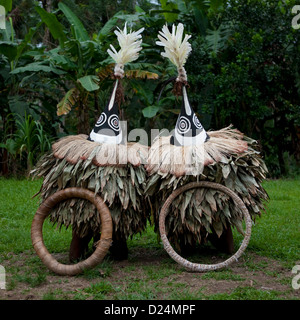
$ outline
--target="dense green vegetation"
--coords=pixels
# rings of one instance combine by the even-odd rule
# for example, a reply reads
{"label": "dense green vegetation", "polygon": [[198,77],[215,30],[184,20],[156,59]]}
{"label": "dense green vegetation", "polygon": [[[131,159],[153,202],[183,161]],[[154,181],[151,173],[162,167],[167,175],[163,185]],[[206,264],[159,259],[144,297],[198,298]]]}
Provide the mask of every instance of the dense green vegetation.
{"label": "dense green vegetation", "polygon": [[6,29],[0,31],[0,175],[25,174],[35,165],[37,158],[50,147],[52,141],[63,135],[77,133],[88,133],[106,103],[112,84],[112,63],[106,51],[110,44],[116,42],[114,31],[116,27],[122,28],[126,20],[133,29],[145,27],[143,34],[143,50],[138,60],[127,67],[127,74],[123,81],[126,94],[121,113],[122,118],[129,122],[129,129],[141,127],[149,131],[153,128],[173,128],[181,104],[171,93],[172,85],[168,84],[158,102],[157,99],[163,83],[177,73],[174,67],[160,55],[160,49],[155,43],[158,32],[164,24],[183,23],[187,32],[192,35],[192,52],[186,67],[190,86],[189,91],[191,101],[205,129],[219,129],[232,123],[236,127],[247,135],[259,140],[271,176],[292,175],[299,173],[300,150],[300,117],[299,94],[300,90],[299,65],[299,46],[300,30],[293,28],[291,22],[294,16],[292,9],[297,1],[253,0],[242,1],[226,0],[194,1],[188,0],[152,1],[144,0],[100,1],[66,0],[62,1],[0,0],[6,8]]}

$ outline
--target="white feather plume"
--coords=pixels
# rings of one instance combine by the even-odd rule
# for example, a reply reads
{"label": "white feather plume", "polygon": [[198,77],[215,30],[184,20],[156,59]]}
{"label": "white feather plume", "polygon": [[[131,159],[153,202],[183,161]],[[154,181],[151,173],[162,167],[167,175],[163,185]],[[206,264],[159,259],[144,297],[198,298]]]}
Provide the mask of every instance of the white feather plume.
{"label": "white feather plume", "polygon": [[183,35],[184,27],[182,23],[179,23],[177,27],[173,24],[172,27],[172,34],[168,28],[166,24],[159,33],[158,38],[161,41],[157,41],[156,44],[164,47],[165,51],[160,54],[163,56],[169,58],[172,63],[178,68],[176,69],[182,69],[187,59],[189,54],[192,50],[191,45],[188,41],[191,37],[191,35],[185,35],[183,40]]}
{"label": "white feather plume", "polygon": [[116,63],[115,70],[115,75],[123,75],[124,71],[123,70],[125,64],[133,61],[137,59],[139,55],[139,51],[142,49],[141,45],[142,41],[141,38],[142,38],[141,34],[144,30],[144,28],[139,29],[138,31],[132,32],[132,29],[127,33],[127,22],[126,22],[123,30],[119,29],[115,31],[120,47],[119,51],[116,50],[113,45],[110,45],[110,49],[107,50],[108,53]]}

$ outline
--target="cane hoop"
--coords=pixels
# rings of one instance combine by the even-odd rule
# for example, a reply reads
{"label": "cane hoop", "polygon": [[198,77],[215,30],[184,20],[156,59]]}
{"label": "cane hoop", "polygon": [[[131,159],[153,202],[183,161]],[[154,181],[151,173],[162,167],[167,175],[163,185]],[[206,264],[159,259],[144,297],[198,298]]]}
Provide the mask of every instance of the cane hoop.
{"label": "cane hoop", "polygon": [[[251,234],[252,222],[251,217],[246,207],[242,201],[233,191],[226,187],[220,184],[206,181],[202,181],[200,182],[192,182],[176,190],[168,197],[163,206],[160,213],[159,220],[159,228],[162,241],[165,249],[168,253],[172,259],[185,268],[190,271],[201,272],[215,270],[227,267],[239,258],[245,250],[250,240]],[[194,188],[208,188],[212,189],[217,190],[226,194],[231,197],[237,207],[239,207],[244,217],[246,226],[245,235],[243,240],[238,250],[231,257],[224,261],[219,263],[213,264],[203,264],[193,263],[183,258],[175,252],[166,236],[165,220],[169,210],[171,204],[177,196],[184,192]]]}
{"label": "cane hoop", "polygon": [[[32,223],[31,232],[31,237],[33,246],[37,254],[44,264],[52,271],[60,275],[66,275],[70,276],[78,274],[87,269],[91,269],[100,263],[103,259],[108,251],[112,241],[112,232],[113,228],[111,215],[108,208],[100,196],[96,195],[90,190],[82,188],[68,188],[59,191],[50,196],[42,202],[35,215]],[[95,205],[100,216],[101,222],[101,237],[97,244],[96,248],[92,255],[86,259],[75,264],[70,264],[70,265],[59,263],[48,251],[44,244],[42,230],[44,221],[49,215],[53,207],[60,202],[72,198],[79,198],[88,200]]]}

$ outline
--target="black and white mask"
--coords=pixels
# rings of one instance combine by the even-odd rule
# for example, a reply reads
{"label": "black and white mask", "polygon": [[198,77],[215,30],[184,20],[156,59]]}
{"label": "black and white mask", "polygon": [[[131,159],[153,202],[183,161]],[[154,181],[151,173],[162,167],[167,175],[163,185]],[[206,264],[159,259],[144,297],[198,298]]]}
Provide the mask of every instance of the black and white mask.
{"label": "black and white mask", "polygon": [[89,136],[88,140],[100,143],[116,144],[120,144],[122,140],[122,131],[120,126],[120,122],[118,112],[118,107],[116,101],[115,103],[116,92],[118,84],[118,79],[114,86],[113,92],[110,99],[108,104],[100,116]]}
{"label": "black and white mask", "polygon": [[209,139],[209,137],[189,103],[185,86],[183,86],[183,94],[181,111],[176,123],[174,133],[171,137],[170,144],[177,146],[181,146],[198,145],[202,144]]}

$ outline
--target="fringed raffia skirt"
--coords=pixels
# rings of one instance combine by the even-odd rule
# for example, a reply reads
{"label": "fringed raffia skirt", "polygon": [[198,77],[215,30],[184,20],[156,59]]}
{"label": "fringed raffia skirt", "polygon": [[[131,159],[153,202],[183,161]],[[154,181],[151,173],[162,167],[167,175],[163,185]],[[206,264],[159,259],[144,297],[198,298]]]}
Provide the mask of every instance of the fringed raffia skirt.
{"label": "fringed raffia skirt", "polygon": [[[253,221],[264,209],[264,203],[268,196],[261,183],[266,177],[267,169],[257,149],[257,142],[244,136],[238,131],[229,127],[221,130],[208,132],[210,139],[201,146],[181,147],[170,145],[170,137],[160,137],[152,146],[149,151],[148,163],[146,167],[149,175],[145,192],[151,199],[153,216],[156,232],[158,228],[158,216],[161,208],[170,194],[176,189],[190,182],[205,180],[222,184],[236,193],[242,200],[246,206]],[[177,249],[186,244],[193,246],[205,242],[209,234],[213,232],[220,237],[225,229],[233,225],[239,232],[243,234],[242,221],[242,214],[227,195],[210,189],[197,188],[180,194],[172,203],[165,222],[168,239]]]}
{"label": "fringed raffia skirt", "polygon": [[[144,194],[144,189],[146,185],[147,175],[143,164],[147,158],[148,147],[139,144],[115,145],[100,144],[88,141],[86,135],[77,135],[63,138],[53,144],[52,151],[41,159],[32,173],[35,176],[44,178],[40,192],[42,201],[57,191],[70,187],[82,187],[93,191],[102,197],[108,206],[111,213],[114,227],[115,238],[126,239],[134,234],[141,232],[145,229],[150,211],[148,201]],[[51,213],[50,220],[59,227],[63,225],[67,227],[71,227],[78,236],[83,237],[92,232],[95,234],[99,233],[101,222],[94,205],[84,199],[72,199],[59,203]]]}

